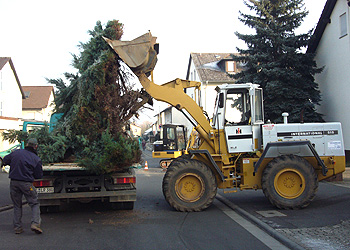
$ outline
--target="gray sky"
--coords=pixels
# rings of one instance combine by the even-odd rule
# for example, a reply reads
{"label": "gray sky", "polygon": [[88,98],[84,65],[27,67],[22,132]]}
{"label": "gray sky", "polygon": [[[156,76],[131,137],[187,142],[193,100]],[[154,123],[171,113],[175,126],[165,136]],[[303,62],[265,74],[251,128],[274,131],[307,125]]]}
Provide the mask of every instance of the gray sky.
{"label": "gray sky", "polygon": [[[79,52],[77,46],[80,42],[86,42],[89,38],[87,31],[93,29],[98,19],[104,24],[109,20],[117,19],[124,24],[124,35],[122,40],[131,40],[145,33],[150,30],[160,44],[160,52],[154,74],[156,83],[161,84],[177,78],[185,78],[189,59],[190,52],[200,52],[204,53],[215,52],[235,52],[237,47],[244,47],[243,43],[235,37],[234,32],[249,33],[248,28],[238,21],[238,11],[245,13],[249,11],[244,5],[242,0],[218,0],[214,1],[182,0],[173,1],[153,0],[110,1],[106,0],[93,1],[87,0],[62,0],[58,1],[38,0],[0,0],[0,57],[11,57],[22,85],[42,85],[47,83],[45,78],[63,78],[63,72],[74,72],[70,65],[72,60],[71,53],[75,54]],[[305,0],[305,6],[309,13],[299,31],[304,32],[315,27],[325,4],[326,0]]]}

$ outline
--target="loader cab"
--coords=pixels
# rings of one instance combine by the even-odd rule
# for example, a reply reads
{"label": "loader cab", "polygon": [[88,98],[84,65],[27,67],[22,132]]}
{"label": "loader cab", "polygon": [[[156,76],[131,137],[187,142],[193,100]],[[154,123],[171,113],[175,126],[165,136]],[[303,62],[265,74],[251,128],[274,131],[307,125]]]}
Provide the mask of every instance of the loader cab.
{"label": "loader cab", "polygon": [[185,150],[186,146],[186,129],[184,125],[165,124],[161,126],[159,134],[159,140],[153,143],[154,147],[154,151],[166,151],[170,152],[175,151],[180,151]]}
{"label": "loader cab", "polygon": [[213,128],[220,130],[224,129],[227,147],[229,153],[248,152],[252,152],[260,149],[261,145],[261,124],[263,124],[263,113],[262,90],[258,85],[252,84],[226,84],[216,87],[217,95],[213,120]]}

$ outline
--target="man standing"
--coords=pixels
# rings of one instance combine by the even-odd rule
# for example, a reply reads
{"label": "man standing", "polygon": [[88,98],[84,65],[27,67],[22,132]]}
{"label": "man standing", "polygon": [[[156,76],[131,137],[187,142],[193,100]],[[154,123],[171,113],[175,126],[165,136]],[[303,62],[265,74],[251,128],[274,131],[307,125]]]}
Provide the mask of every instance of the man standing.
{"label": "man standing", "polygon": [[13,220],[15,233],[19,234],[23,232],[22,223],[22,200],[23,194],[32,210],[31,226],[31,230],[38,234],[42,234],[42,230],[40,227],[41,220],[40,215],[40,207],[36,190],[33,184],[34,179],[40,179],[43,175],[41,158],[37,155],[38,141],[34,138],[30,138],[25,149],[19,149],[4,157],[3,163],[10,166],[9,178],[11,179],[10,184],[10,193],[14,208],[14,218]]}

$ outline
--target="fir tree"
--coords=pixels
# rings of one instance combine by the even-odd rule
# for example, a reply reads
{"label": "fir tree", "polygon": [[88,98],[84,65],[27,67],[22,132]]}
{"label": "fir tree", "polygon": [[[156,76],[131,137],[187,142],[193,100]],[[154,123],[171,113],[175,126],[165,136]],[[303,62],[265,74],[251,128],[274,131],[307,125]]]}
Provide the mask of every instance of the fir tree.
{"label": "fir tree", "polygon": [[78,73],[64,73],[67,83],[62,79],[47,79],[49,83],[56,85],[55,100],[56,112],[62,114],[61,118],[56,125],[53,132],[49,132],[48,126],[35,130],[30,136],[27,132],[11,130],[2,133],[4,139],[11,142],[20,141],[27,141],[29,137],[37,138],[40,146],[38,153],[44,163],[58,162],[66,159],[71,156],[82,166],[97,174],[109,172],[131,167],[132,164],[141,161],[141,152],[139,148],[138,140],[131,138],[125,130],[131,117],[136,116],[138,111],[145,103],[151,103],[149,95],[144,91],[133,90],[134,84],[129,81],[130,75],[120,70],[119,57],[110,48],[108,44],[104,41],[103,36],[113,40],[120,40],[123,33],[123,25],[115,20],[108,22],[104,28],[101,22],[97,22],[95,28],[89,32],[91,39],[86,43],[80,43],[80,55],[73,55],[73,65]]}
{"label": "fir tree", "polygon": [[321,98],[317,83],[315,83],[314,75],[321,72],[322,68],[317,68],[313,54],[306,54],[301,51],[308,45],[312,32],[295,35],[295,30],[299,27],[308,13],[305,9],[302,0],[249,0],[244,2],[248,8],[256,13],[255,15],[245,14],[241,12],[239,20],[251,28],[255,30],[255,34],[243,34],[236,32],[237,37],[246,43],[248,49],[241,49],[237,48],[240,55],[234,57],[236,61],[246,64],[246,70],[239,73],[234,76],[238,83],[242,83],[249,82],[260,85],[264,91],[265,120],[269,119],[273,122],[279,122],[283,119],[281,115],[284,111],[289,113],[289,120],[292,122],[313,122],[322,121],[322,115],[315,111],[315,105],[319,105]]}
{"label": "fir tree", "polygon": [[56,85],[57,90],[55,94],[56,112],[64,114],[57,129],[66,135],[80,164],[97,173],[107,172],[121,168],[128,167],[133,163],[140,161],[141,154],[139,150],[138,141],[128,138],[125,128],[130,118],[135,115],[142,106],[149,101],[150,97],[146,92],[134,90],[134,84],[128,81],[128,75],[120,71],[119,59],[102,37],[106,37],[113,40],[120,40],[123,33],[123,25],[118,21],[114,20],[108,22],[104,28],[99,20],[93,30],[89,31],[91,37],[88,42],[79,44],[81,51],[79,55],[73,55],[73,67],[77,69],[77,73],[65,73],[65,77],[69,84],[61,79],[48,79],[49,82]]}
{"label": "fir tree", "polygon": [[67,86],[62,79],[48,79],[49,82],[55,84],[58,90],[56,93],[56,101],[57,112],[62,113],[65,121],[65,129],[71,130],[71,133],[84,135],[93,140],[97,139],[108,128],[112,134],[122,132],[129,119],[148,101],[150,97],[144,92],[137,91],[133,90],[134,85],[128,82],[128,76],[119,71],[119,58],[110,48],[108,44],[103,40],[102,36],[115,40],[120,40],[123,33],[123,25],[117,21],[113,20],[108,22],[105,29],[99,21],[93,30],[89,32],[91,39],[86,43],[80,43],[81,52],[80,55],[73,55],[73,65],[77,70],[78,74],[65,73],[65,77],[70,82]]}

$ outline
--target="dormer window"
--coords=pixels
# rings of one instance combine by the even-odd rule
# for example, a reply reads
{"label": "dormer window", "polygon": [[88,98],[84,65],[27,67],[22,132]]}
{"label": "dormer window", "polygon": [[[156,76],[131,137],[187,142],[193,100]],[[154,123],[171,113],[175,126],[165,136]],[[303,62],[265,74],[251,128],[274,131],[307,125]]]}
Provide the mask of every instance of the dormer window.
{"label": "dormer window", "polygon": [[236,66],[235,61],[226,61],[226,72],[230,74],[234,74],[236,70]]}

